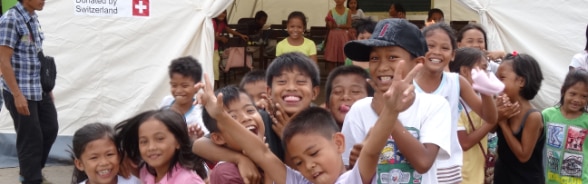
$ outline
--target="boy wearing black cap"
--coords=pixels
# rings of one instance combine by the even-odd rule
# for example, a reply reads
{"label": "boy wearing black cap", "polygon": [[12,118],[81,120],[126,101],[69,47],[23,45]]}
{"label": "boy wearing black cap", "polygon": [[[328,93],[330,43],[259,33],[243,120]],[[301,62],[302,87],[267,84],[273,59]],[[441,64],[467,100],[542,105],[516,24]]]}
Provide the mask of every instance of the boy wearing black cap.
{"label": "boy wearing black cap", "polygon": [[[375,91],[374,97],[368,97],[356,102],[346,116],[342,130],[345,137],[345,150],[343,154],[344,162],[348,165],[351,150],[355,144],[362,142],[379,117],[386,114],[384,111],[385,93],[390,87],[395,78],[406,76],[407,71],[411,70],[424,61],[424,56],[428,49],[425,39],[420,30],[414,25],[403,19],[385,19],[378,23],[371,38],[366,40],[348,42],[344,49],[346,56],[353,60],[360,61],[369,61],[370,83]],[[379,183],[438,183],[436,173],[435,160],[449,158],[451,123],[449,106],[446,100],[440,96],[419,93],[415,95],[414,101],[403,111],[398,116],[398,121],[395,125],[379,158],[376,177]]]}

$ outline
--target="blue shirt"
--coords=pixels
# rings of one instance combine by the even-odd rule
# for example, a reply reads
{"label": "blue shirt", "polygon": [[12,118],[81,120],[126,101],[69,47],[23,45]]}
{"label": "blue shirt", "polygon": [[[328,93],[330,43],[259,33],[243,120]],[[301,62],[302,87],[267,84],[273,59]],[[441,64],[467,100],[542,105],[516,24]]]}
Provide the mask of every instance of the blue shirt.
{"label": "blue shirt", "polygon": [[[20,2],[7,11],[0,19],[0,45],[12,48],[14,52],[11,58],[11,63],[18,86],[24,96],[27,100],[38,101],[42,101],[42,89],[40,79],[40,74],[41,64],[38,58],[38,53],[42,48],[42,41],[44,37],[40,30],[40,26],[38,22],[36,13],[30,14],[26,11]],[[5,80],[2,84],[6,90],[10,91]],[[33,29],[29,31],[27,24],[28,22]],[[30,35],[30,31],[34,34],[34,38]]]}

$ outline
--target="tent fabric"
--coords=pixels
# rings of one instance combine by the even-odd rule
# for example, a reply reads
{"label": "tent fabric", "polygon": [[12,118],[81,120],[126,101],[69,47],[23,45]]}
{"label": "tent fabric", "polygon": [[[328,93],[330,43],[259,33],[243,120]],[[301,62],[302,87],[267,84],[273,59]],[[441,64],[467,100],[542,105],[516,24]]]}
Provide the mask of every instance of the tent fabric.
{"label": "tent fabric", "polygon": [[[173,59],[184,56],[193,56],[202,64],[204,73],[212,74],[212,63],[214,40],[214,33],[211,19],[230,6],[233,0],[175,0],[171,1],[150,1],[150,15],[146,17],[126,16],[107,16],[80,15],[75,13],[75,1],[47,1],[43,11],[38,11],[39,19],[46,38],[43,46],[45,54],[55,56],[58,73],[54,94],[59,123],[59,136],[71,136],[77,129],[86,124],[96,122],[114,124],[142,111],[156,108],[165,95],[170,93],[168,81],[167,68]],[[15,140],[10,138],[14,133],[13,123],[6,108],[2,108],[0,115],[0,142],[4,148],[14,147]],[[16,155],[0,155],[5,158]]]}
{"label": "tent fabric", "polygon": [[517,1],[505,0],[458,0],[463,4],[477,12],[480,16],[481,24],[486,28],[488,36],[489,50],[502,50],[508,53],[515,51],[533,56],[540,64],[544,79],[539,93],[532,102],[535,108],[543,109],[557,104],[560,98],[560,89],[568,70],[568,66],[574,54],[582,51],[586,43],[585,30],[588,23],[588,16],[586,16],[586,9],[588,2],[583,0],[538,2],[531,0],[521,0]]}

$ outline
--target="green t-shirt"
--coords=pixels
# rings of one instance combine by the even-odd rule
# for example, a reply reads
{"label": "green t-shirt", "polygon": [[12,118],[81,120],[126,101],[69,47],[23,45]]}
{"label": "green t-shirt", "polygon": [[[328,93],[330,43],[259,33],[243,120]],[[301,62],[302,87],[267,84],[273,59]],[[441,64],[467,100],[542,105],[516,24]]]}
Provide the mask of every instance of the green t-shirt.
{"label": "green t-shirt", "polygon": [[577,183],[579,184],[588,182],[588,162],[584,162],[584,158],[588,156],[588,144],[583,144],[586,140],[588,132],[588,114],[584,113],[578,118],[570,120],[563,117],[559,107],[551,107],[546,109],[542,112],[544,120],[547,139],[545,148],[546,174],[546,183],[551,184],[573,184]]}

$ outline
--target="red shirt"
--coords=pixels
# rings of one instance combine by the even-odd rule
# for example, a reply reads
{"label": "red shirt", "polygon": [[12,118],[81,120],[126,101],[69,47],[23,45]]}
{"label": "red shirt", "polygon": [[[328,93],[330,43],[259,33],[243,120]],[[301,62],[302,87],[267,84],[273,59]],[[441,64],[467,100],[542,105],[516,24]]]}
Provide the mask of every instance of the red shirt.
{"label": "red shirt", "polygon": [[[212,19],[213,24],[214,28],[215,38],[217,34],[221,34],[226,28],[227,26],[224,22],[220,21],[219,20],[217,25],[217,21],[214,19]],[[214,50],[218,50],[218,41],[215,39],[215,41]]]}

